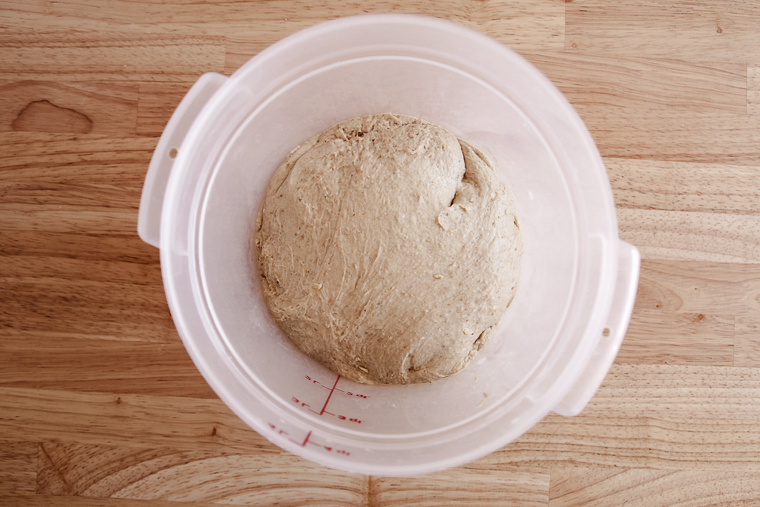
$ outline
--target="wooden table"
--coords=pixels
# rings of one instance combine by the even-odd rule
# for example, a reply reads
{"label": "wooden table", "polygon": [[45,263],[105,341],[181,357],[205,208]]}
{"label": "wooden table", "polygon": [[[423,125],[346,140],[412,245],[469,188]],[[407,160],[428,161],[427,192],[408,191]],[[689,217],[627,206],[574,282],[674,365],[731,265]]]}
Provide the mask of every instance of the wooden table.
{"label": "wooden table", "polygon": [[[151,507],[219,503],[253,505],[615,505],[758,505],[760,501],[760,4],[753,0],[565,0],[444,0],[434,3],[306,1],[8,0],[0,3],[0,476],[0,504],[16,506]],[[598,394],[578,418],[551,415],[516,442],[467,466],[437,474],[399,479],[360,476],[326,469],[279,450],[236,418],[214,394],[193,366],[174,328],[163,291],[158,250],[143,243],[135,233],[140,192],[151,154],[173,109],[198,76],[209,70],[229,74],[266,46],[302,28],[337,16],[388,11],[421,13],[448,18],[489,35],[520,52],[558,85],[582,116],[603,154],[617,202],[621,238],[639,246],[643,257],[641,281],[631,326],[616,362]]]}

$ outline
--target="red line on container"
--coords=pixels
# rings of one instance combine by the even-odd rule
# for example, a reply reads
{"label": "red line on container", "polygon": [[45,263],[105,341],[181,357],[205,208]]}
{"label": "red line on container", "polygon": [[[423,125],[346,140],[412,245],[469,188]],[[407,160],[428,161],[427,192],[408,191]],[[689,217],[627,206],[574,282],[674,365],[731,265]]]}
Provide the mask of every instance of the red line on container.
{"label": "red line on container", "polygon": [[327,398],[321,411],[320,414],[321,415],[324,413],[327,406],[333,393],[334,392],[338,382],[341,377],[342,376],[338,375],[332,388],[329,393]]}

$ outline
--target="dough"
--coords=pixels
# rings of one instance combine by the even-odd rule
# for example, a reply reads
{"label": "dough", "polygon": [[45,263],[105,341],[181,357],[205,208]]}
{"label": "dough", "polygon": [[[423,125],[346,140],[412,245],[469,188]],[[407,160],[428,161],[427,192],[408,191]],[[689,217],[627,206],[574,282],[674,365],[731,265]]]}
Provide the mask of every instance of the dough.
{"label": "dough", "polygon": [[513,199],[484,154],[442,128],[411,116],[383,114],[345,120],[295,149],[273,176],[256,223],[255,245],[266,303],[276,322],[302,351],[347,379],[370,384],[405,384],[435,381],[460,371],[485,345],[514,296],[519,273],[522,245]]}

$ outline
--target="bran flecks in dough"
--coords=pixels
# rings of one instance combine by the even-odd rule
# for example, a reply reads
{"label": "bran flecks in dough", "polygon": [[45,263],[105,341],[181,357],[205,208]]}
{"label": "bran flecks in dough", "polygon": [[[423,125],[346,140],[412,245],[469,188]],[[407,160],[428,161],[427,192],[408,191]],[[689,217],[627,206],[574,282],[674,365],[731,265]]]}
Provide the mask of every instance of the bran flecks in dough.
{"label": "bran flecks in dough", "polygon": [[523,247],[512,198],[484,154],[442,128],[411,116],[383,114],[345,120],[295,149],[273,176],[256,223],[255,244],[266,302],[276,322],[302,351],[347,379],[370,384],[406,384],[435,381],[460,371],[488,341],[515,293]]}

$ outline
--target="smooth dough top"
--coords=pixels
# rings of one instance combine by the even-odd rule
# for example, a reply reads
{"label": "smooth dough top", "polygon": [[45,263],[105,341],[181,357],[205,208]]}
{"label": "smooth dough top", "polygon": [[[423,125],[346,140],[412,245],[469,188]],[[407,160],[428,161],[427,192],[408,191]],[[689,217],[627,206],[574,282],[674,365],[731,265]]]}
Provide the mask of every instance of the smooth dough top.
{"label": "smooth dough top", "polygon": [[383,114],[346,120],[299,146],[274,173],[256,223],[255,245],[266,303],[276,322],[302,351],[344,377],[369,384],[405,384],[434,381],[460,371],[488,340],[516,292],[523,246],[512,198],[484,154],[442,128],[411,116]]}

